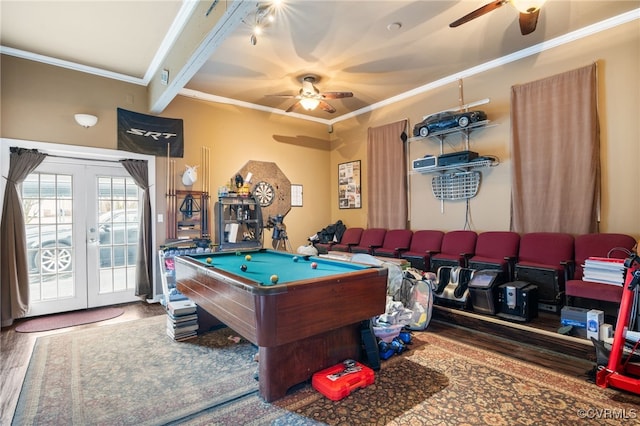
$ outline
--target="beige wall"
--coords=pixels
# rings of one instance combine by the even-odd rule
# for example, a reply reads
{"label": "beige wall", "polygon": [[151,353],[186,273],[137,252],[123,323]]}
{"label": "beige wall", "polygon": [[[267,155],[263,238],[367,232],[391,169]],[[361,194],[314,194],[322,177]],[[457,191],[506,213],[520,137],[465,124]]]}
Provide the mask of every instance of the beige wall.
{"label": "beige wall", "polygon": [[[176,161],[180,173],[186,164],[199,164],[201,146],[209,147],[211,152],[210,188],[213,193],[249,160],[275,162],[292,183],[303,184],[305,206],[292,208],[285,221],[293,248],[305,243],[308,236],[341,218],[348,226],[366,226],[367,187],[366,136],[368,128],[408,118],[411,127],[425,115],[457,105],[459,95],[458,84],[452,84],[335,125],[330,135],[326,125],[231,106],[209,103],[179,96],[163,111],[162,116],[184,119],[185,132],[185,157]],[[510,192],[509,95],[511,86],[598,62],[600,75],[600,112],[602,133],[603,198],[601,231],[606,232],[624,232],[640,238],[640,172],[640,119],[640,32],[636,21],[617,28],[463,80],[464,100],[470,102],[490,97],[491,102],[483,107],[494,126],[472,133],[470,150],[501,158],[500,166],[482,170],[483,176],[478,196],[471,200],[471,228],[478,231],[508,229]],[[0,137],[116,149],[116,107],[141,112],[148,111],[146,88],[36,63],[2,55]],[[445,202],[443,208],[431,193],[431,175],[411,174],[411,229],[459,229],[465,227],[465,202]],[[338,209],[337,184],[338,163],[362,159],[363,177],[363,209],[343,210]],[[439,152],[439,143],[431,141],[411,141],[409,145],[409,160]],[[157,212],[162,213],[165,207],[166,163],[160,158],[157,164]],[[100,120],[95,128],[84,129],[74,124],[73,113],[86,112],[99,116]],[[158,224],[158,242],[165,240],[164,226]],[[445,150],[463,149],[459,139]]]}
{"label": "beige wall", "polygon": [[[470,201],[471,228],[479,232],[487,230],[508,230],[510,223],[510,88],[514,85],[528,82],[597,62],[599,71],[602,175],[603,191],[602,202],[601,231],[628,233],[636,238],[640,237],[640,167],[640,82],[640,28],[637,21],[462,80],[464,101],[469,103],[490,97],[491,102],[478,108],[486,111],[495,126],[472,132],[470,139],[470,149],[484,155],[493,155],[500,158],[500,166],[482,169],[482,179],[478,195]],[[408,118],[410,122],[410,130],[425,115],[457,106],[460,93],[457,82],[348,121],[335,124],[332,144],[331,169],[336,170],[339,163],[355,159],[366,160],[366,145],[367,129]],[[432,229],[451,230],[465,227],[465,201],[458,201],[441,203],[434,198],[431,189],[431,175],[410,174],[411,229]],[[367,198],[366,177],[368,170],[365,160],[363,166],[363,210],[338,210],[336,191],[331,194],[332,220],[341,219],[350,226],[366,226],[366,210]],[[431,140],[417,140],[408,143],[410,161],[428,154],[439,155],[439,142]],[[461,138],[446,138],[445,153],[465,148]],[[331,188],[337,188],[337,172],[331,175]],[[540,131],[544,133],[544,123],[540,123]]]}
{"label": "beige wall", "polygon": [[[182,175],[185,164],[194,165],[201,164],[201,147],[210,147],[210,186],[213,198],[217,193],[217,187],[226,183],[249,160],[275,162],[291,183],[303,185],[303,207],[292,207],[285,220],[290,241],[294,248],[307,243],[307,238],[330,223],[330,211],[327,207],[330,199],[329,175],[330,147],[327,125],[225,105],[213,104],[178,95],[161,116],[184,119],[185,139],[184,159],[176,159],[176,173]],[[146,89],[141,86],[116,81],[3,55],[1,66],[1,137],[113,149],[117,148],[117,107],[144,113],[148,111]],[[156,212],[166,212],[166,157],[157,160]],[[84,129],[75,123],[73,115],[79,111],[99,116],[98,125],[89,129]],[[157,224],[157,243],[165,241],[166,232],[164,224]],[[265,247],[271,246],[271,232],[266,232]],[[183,189],[179,175],[176,189]]]}
{"label": "beige wall", "polygon": [[[303,207],[292,207],[284,221],[289,239],[294,249],[308,242],[308,237],[328,224],[330,220],[330,212],[327,207],[330,197],[330,189],[328,185],[330,156],[327,126],[320,124],[228,105],[218,105],[178,96],[161,115],[169,117],[183,118],[185,131],[185,158],[177,162],[177,171],[182,173],[184,164],[200,164],[201,145],[210,148],[210,190],[215,198],[218,187],[225,184],[250,160],[276,163],[292,184],[301,184],[303,188]],[[166,176],[166,161],[158,161],[158,176]],[[271,247],[271,232],[265,231],[264,247]],[[160,212],[164,209],[164,200],[159,200]],[[159,182],[159,188],[167,185],[163,182]],[[165,193],[163,189],[159,194]]]}

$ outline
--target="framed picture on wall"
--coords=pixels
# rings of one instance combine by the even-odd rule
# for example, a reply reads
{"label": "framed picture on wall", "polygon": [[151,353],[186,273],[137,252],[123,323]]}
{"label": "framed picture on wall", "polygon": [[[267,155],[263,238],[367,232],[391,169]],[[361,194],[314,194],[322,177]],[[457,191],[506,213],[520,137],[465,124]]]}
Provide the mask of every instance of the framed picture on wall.
{"label": "framed picture on wall", "polygon": [[339,201],[339,209],[348,209],[361,208],[361,164],[360,160],[339,164],[339,177],[338,181]]}

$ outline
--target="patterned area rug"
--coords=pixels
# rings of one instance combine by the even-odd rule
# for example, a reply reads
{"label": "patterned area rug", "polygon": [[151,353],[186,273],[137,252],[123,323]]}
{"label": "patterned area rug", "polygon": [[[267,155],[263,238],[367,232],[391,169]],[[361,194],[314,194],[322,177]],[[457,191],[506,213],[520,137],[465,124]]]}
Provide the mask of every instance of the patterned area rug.
{"label": "patterned area rug", "polygon": [[165,316],[44,337],[37,340],[12,424],[149,425],[475,425],[602,425],[639,424],[640,396],[613,389],[602,389],[591,383],[466,345],[430,332],[415,332],[412,350],[383,362],[374,384],[335,402],[318,393],[307,382],[298,386],[285,397],[272,403],[265,403],[257,393],[257,383],[253,378],[256,348],[242,340],[237,342],[233,331],[225,328],[185,342],[175,342],[165,334]]}
{"label": "patterned area rug", "polygon": [[183,417],[257,392],[258,385],[253,376],[257,366],[253,359],[257,349],[244,340],[236,341],[234,332],[226,328],[183,342],[176,342],[165,334],[166,315],[151,318],[38,338],[34,349],[13,419],[13,425],[158,425],[177,421]]}
{"label": "patterned area rug", "polygon": [[591,383],[560,374],[487,351],[471,347],[429,332],[414,333],[414,338],[426,343],[402,356],[397,356],[385,361],[373,385],[355,392],[341,401],[335,402],[321,395],[307,384],[272,404],[264,403],[256,394],[229,405],[205,412],[184,421],[183,425],[239,424],[252,425],[492,425],[601,425],[640,424],[640,396],[613,389],[602,389]]}

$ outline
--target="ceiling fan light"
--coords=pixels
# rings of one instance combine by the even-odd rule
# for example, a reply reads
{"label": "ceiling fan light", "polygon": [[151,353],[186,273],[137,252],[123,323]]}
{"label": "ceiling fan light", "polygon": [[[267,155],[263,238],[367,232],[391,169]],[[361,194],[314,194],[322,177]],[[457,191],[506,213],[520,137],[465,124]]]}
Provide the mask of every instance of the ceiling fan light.
{"label": "ceiling fan light", "polygon": [[541,8],[546,1],[547,0],[511,0],[512,5],[521,13],[533,13]]}
{"label": "ceiling fan light", "polygon": [[314,110],[319,104],[319,100],[317,99],[309,98],[305,98],[300,100],[300,103],[304,109],[309,111]]}

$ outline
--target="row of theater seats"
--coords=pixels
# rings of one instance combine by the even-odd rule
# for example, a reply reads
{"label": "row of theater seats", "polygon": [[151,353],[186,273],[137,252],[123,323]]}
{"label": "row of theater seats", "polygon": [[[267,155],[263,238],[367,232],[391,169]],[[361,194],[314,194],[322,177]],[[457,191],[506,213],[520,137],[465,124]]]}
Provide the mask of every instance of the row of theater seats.
{"label": "row of theater seats", "polygon": [[582,280],[582,265],[589,256],[626,258],[636,245],[635,239],[625,234],[609,233],[589,234],[574,236],[566,233],[542,232],[521,234],[505,231],[493,231],[477,233],[470,230],[460,230],[445,232],[437,230],[420,230],[414,231],[403,229],[388,230],[379,228],[362,229],[357,227],[347,229],[339,242],[315,245],[319,252],[338,251],[357,253],[366,253],[376,256],[402,258],[410,262],[412,266],[420,270],[436,272],[440,266],[459,266],[478,270],[485,269],[499,269],[503,271],[505,281],[519,280],[535,283],[538,287],[538,299],[542,305],[548,304],[550,311],[556,311],[566,302],[569,306],[574,297],[620,303],[623,287],[592,282]]}

